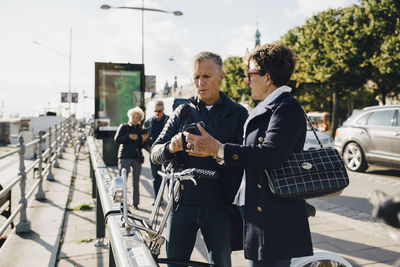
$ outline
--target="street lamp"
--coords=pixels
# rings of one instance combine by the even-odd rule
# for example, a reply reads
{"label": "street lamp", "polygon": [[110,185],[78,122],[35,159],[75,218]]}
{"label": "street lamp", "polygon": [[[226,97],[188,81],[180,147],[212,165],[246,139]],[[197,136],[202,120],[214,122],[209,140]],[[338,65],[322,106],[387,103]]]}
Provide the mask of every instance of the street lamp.
{"label": "street lamp", "polygon": [[142,7],[132,7],[118,6],[116,7],[108,5],[105,4],[100,7],[101,9],[106,10],[113,8],[124,9],[141,10],[142,12],[142,64],[144,64],[144,11],[149,11],[166,13],[170,13],[176,16],[181,16],[184,14],[180,11],[168,11],[159,9],[149,8],[145,8],[143,5],[143,1],[145,0],[142,0]]}
{"label": "street lamp", "polygon": [[72,27],[70,30],[70,39],[69,56],[68,56],[61,52],[57,50],[47,46],[35,40],[32,42],[38,45],[42,46],[64,57],[68,57],[69,61],[69,70],[68,89],[68,112],[69,116],[67,117],[70,117],[71,113],[71,64],[72,56],[71,58],[72,48]]}

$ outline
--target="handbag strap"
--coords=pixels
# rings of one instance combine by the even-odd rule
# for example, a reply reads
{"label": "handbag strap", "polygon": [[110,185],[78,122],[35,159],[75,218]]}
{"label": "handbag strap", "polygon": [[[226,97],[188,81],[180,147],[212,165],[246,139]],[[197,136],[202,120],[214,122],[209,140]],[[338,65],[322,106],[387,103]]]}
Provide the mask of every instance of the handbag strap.
{"label": "handbag strap", "polygon": [[303,108],[302,108],[304,115],[314,134],[321,148],[323,148],[323,146],[321,142],[311,121],[305,112]]}

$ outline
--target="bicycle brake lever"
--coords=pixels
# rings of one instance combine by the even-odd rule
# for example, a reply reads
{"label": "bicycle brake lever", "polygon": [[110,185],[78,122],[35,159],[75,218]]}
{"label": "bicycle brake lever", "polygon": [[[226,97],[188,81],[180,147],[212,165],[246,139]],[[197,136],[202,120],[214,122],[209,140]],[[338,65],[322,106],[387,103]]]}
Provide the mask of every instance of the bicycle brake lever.
{"label": "bicycle brake lever", "polygon": [[197,182],[194,178],[190,177],[190,180],[195,184],[193,185],[197,186]]}

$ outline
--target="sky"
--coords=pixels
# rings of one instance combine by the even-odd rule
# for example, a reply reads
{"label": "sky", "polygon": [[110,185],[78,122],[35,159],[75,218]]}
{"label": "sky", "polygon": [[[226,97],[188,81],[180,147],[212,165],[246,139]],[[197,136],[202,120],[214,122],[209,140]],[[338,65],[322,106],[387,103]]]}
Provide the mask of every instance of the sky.
{"label": "sky", "polygon": [[[0,15],[0,113],[4,117],[17,114],[35,116],[48,110],[57,111],[66,116],[68,104],[60,104],[61,92],[68,92],[69,84],[69,55],[71,55],[71,92],[79,93],[79,104],[71,104],[71,111],[77,113],[78,117],[89,116],[94,113],[94,62],[141,63],[142,42],[141,37],[141,11],[121,9],[101,10],[100,5],[142,7],[142,0],[102,0],[1,0]],[[282,1],[267,0],[144,0],[144,7],[173,11],[178,10],[183,12],[183,16],[175,16],[170,13],[144,12],[144,59],[146,75],[156,75],[157,90],[162,90],[166,81],[171,85],[176,75],[180,86],[191,83],[190,60],[196,53],[207,50],[220,54],[223,59],[230,56],[243,56],[247,50],[254,47],[256,28],[261,32],[261,43],[276,41],[290,29],[303,25],[306,19],[319,12],[331,8],[346,7],[359,2],[355,0],[288,0]]]}

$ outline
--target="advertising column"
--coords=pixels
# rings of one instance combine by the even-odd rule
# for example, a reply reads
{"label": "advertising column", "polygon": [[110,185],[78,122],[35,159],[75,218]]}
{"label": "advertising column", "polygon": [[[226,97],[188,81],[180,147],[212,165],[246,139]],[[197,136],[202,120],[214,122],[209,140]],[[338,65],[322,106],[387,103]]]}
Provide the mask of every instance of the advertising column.
{"label": "advertising column", "polygon": [[145,88],[144,75],[144,64],[108,63],[95,62],[95,137],[103,140],[103,160],[107,166],[116,166],[118,161],[117,156],[118,145],[113,140],[115,134],[120,124],[128,122],[127,111],[136,106],[140,106],[144,111],[144,92]]}

